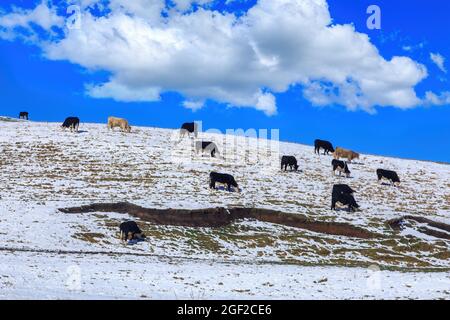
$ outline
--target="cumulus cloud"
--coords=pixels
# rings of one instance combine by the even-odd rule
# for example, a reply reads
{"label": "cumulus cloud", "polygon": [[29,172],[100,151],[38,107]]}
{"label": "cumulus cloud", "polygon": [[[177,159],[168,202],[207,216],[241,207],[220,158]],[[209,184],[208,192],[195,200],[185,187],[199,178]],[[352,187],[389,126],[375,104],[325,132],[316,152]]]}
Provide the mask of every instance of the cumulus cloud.
{"label": "cumulus cloud", "polygon": [[204,107],[205,102],[201,100],[196,101],[190,100],[185,100],[183,103],[183,105],[184,107],[192,110],[192,111],[196,111]]}
{"label": "cumulus cloud", "polygon": [[97,85],[89,84],[85,86],[89,95],[95,98],[109,98],[113,97],[115,100],[125,102],[137,102],[156,101],[160,100],[160,92],[159,88],[143,87],[144,88],[134,87],[130,88],[125,84],[118,82],[113,79],[109,82],[103,84]]}
{"label": "cumulus cloud", "polygon": [[[157,101],[163,92],[175,91],[181,93],[186,99],[184,106],[194,110],[200,109],[208,98],[231,106],[255,108],[269,115],[277,114],[277,106],[275,94],[284,92],[293,86],[301,86],[305,97],[316,105],[324,106],[332,104],[342,105],[351,110],[362,109],[372,113],[377,106],[391,106],[401,108],[412,108],[423,102],[416,96],[415,85],[427,76],[426,67],[407,57],[394,57],[389,60],[382,57],[367,35],[357,32],[352,25],[333,25],[326,0],[260,0],[242,16],[214,11],[207,0],[174,0],[175,7],[167,7],[164,0],[115,0],[106,1],[84,0],[86,6],[82,12],[82,23],[79,29],[63,29],[64,35],[56,41],[39,42],[48,60],[66,60],[90,70],[104,70],[112,74],[108,82],[87,85],[87,93],[96,98],[111,98],[121,101]],[[95,15],[86,7],[96,5],[105,5],[105,15]],[[11,13],[0,17],[9,21]],[[190,10],[195,3],[201,6],[195,10]],[[53,25],[59,26],[61,21],[55,21]]]}
{"label": "cumulus cloud", "polygon": [[428,91],[427,93],[426,91],[425,101],[425,105],[430,106],[437,106],[450,105],[450,92],[448,91],[443,92],[438,95],[430,91]]}
{"label": "cumulus cloud", "polygon": [[447,73],[447,71],[445,65],[445,59],[441,54],[437,53],[430,53],[430,58],[432,61],[442,72]]}
{"label": "cumulus cloud", "polygon": [[[0,15],[0,38],[3,38],[11,40],[18,36],[29,39],[36,39],[35,31],[35,27],[39,27],[47,32],[51,32],[53,27],[61,27],[64,23],[64,18],[57,15],[56,8],[52,7],[47,1],[43,1],[31,10],[25,10],[15,7],[12,10],[9,14]],[[17,33],[15,32],[17,28],[21,28],[27,32],[25,37],[23,33]]]}

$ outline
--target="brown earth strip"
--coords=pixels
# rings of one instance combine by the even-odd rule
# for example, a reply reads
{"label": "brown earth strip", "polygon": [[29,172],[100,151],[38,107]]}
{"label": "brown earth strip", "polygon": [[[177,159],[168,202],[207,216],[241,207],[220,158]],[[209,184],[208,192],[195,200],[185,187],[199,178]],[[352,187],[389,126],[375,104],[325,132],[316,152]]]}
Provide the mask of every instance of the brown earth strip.
{"label": "brown earth strip", "polygon": [[421,232],[430,236],[443,239],[450,240],[450,234],[443,232],[442,232],[424,227],[420,227],[422,228],[417,229]]}
{"label": "brown earth strip", "polygon": [[380,238],[383,236],[352,225],[347,223],[315,221],[299,214],[286,213],[273,210],[253,208],[215,208],[188,210],[184,209],[155,209],[142,207],[132,204],[123,202],[121,203],[97,203],[85,206],[59,209],[60,212],[67,213],[113,212],[120,213],[125,213],[149,222],[160,225],[191,227],[217,228],[226,226],[237,220],[248,219],[253,219],[265,222],[303,229],[320,233],[366,239]]}
{"label": "brown earth strip", "polygon": [[437,230],[426,228],[428,227],[419,227],[418,231],[431,236],[438,238],[450,240],[450,235],[447,233],[450,232],[450,225],[441,222],[437,222],[424,217],[412,216],[404,216],[404,217],[393,219],[388,221],[387,224],[393,229],[398,231],[402,229],[402,224],[407,220],[415,221],[422,224],[426,224],[431,227],[442,230],[447,231],[447,232],[442,232]]}

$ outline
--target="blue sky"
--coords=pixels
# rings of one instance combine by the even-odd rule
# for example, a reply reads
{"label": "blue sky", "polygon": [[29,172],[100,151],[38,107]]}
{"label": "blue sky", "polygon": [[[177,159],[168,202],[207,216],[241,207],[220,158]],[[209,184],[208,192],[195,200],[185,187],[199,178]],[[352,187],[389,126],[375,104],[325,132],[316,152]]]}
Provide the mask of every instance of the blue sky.
{"label": "blue sky", "polygon": [[[279,83],[258,80],[259,72],[250,82],[248,92],[257,84],[264,97],[273,96],[276,100],[276,112],[272,112],[271,98],[260,110],[251,106],[252,96],[237,89],[236,95],[243,95],[238,98],[221,94],[209,96],[208,90],[197,91],[191,88],[196,86],[209,88],[205,75],[201,75],[198,80],[193,76],[192,83],[177,86],[179,79],[191,77],[191,74],[178,73],[171,77],[163,73],[161,84],[166,89],[159,92],[159,101],[141,97],[141,92],[130,84],[140,86],[134,79],[139,79],[139,71],[127,70],[123,73],[123,66],[107,65],[99,67],[103,62],[92,60],[92,50],[87,52],[79,51],[87,56],[79,59],[76,52],[52,51],[53,56],[49,56],[47,43],[61,41],[60,34],[56,33],[51,36],[33,23],[24,28],[7,29],[3,19],[3,31],[7,31],[9,36],[0,36],[0,115],[17,116],[19,111],[28,110],[33,121],[62,121],[66,116],[77,115],[85,122],[105,122],[109,115],[124,117],[135,125],[175,128],[185,121],[202,120],[204,128],[217,128],[224,131],[229,128],[279,128],[281,140],[310,144],[317,138],[331,140],[334,144],[367,153],[428,160],[450,162],[450,106],[447,102],[427,104],[425,98],[426,92],[433,92],[437,97],[450,90],[449,75],[430,59],[430,53],[440,54],[444,59],[450,57],[449,28],[450,3],[446,1],[390,1],[380,0],[364,1],[328,0],[329,11],[334,24],[353,24],[357,32],[367,34],[382,58],[389,61],[395,56],[404,56],[426,67],[427,76],[412,85],[418,98],[423,100],[412,107],[402,108],[402,101],[396,106],[396,100],[389,106],[378,106],[376,96],[369,99],[371,103],[354,106],[342,99],[330,100],[320,106],[304,93],[305,84],[289,80],[288,88],[278,89]],[[122,79],[134,78],[125,84],[132,90],[133,99],[117,99],[117,92],[111,93],[111,97],[100,98],[88,93],[87,84],[99,84],[109,82],[115,76]],[[240,15],[256,5],[256,1],[235,1],[228,5],[220,1],[207,5],[206,10],[215,9]],[[366,8],[372,4],[379,5],[382,15],[381,30],[368,30],[366,26]],[[11,14],[11,5],[25,8],[18,13],[24,15],[42,1],[2,1],[0,16]],[[225,89],[237,87],[242,82],[228,83],[226,78],[214,84]],[[196,102],[202,100],[202,106],[195,112],[183,105],[188,100]],[[53,1],[59,15],[63,15],[64,3]],[[34,32],[39,39],[18,37],[18,33],[29,35]],[[279,43],[270,39],[254,38],[261,43]],[[230,62],[217,56],[217,69],[222,61]],[[154,70],[152,65],[145,65],[142,70]],[[195,6],[182,14],[187,15],[196,10]],[[325,71],[325,76],[337,70]],[[449,67],[446,59],[443,68]],[[355,78],[362,73],[355,71]],[[153,79],[144,79],[150,82],[154,85]],[[214,74],[210,66],[205,67]],[[299,29],[299,39],[303,35]],[[320,64],[320,60],[311,62]]]}

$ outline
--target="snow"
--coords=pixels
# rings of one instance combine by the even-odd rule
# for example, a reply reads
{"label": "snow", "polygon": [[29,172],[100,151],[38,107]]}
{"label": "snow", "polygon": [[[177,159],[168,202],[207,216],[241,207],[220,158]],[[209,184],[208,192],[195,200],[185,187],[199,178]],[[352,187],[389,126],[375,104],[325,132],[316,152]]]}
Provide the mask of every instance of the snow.
{"label": "snow", "polygon": [[0,266],[1,299],[14,299],[26,297],[32,299],[208,299],[421,299],[450,298],[450,277],[448,273],[406,273],[359,268],[315,267],[280,265],[235,264],[199,261],[185,261],[147,257],[135,257],[128,259],[122,257],[94,256],[65,255],[59,256],[28,253],[24,254],[7,254],[2,257],[3,262]]}
{"label": "snow", "polygon": [[[434,298],[449,298],[449,241],[422,234],[414,223],[398,234],[385,225],[387,220],[405,215],[415,215],[450,224],[450,165],[367,155],[350,166],[351,179],[331,175],[331,157],[315,155],[311,146],[282,142],[268,153],[267,141],[215,134],[200,134],[203,139],[216,141],[223,158],[214,159],[191,152],[193,143],[188,137],[178,143],[178,130],[137,127],[130,134],[108,131],[105,124],[81,124],[79,134],[62,131],[56,123],[0,121],[0,235],[2,258],[0,265],[0,298],[77,299],[130,298],[195,299],[202,298],[283,299]],[[220,230],[154,226],[138,220],[149,235],[149,242],[127,247],[119,242],[117,226],[120,222],[133,217],[116,213],[61,214],[58,208],[101,202],[128,201],[145,207],[164,208],[202,208],[222,206],[252,206],[302,214],[317,220],[345,222],[385,235],[385,239],[369,240],[333,236],[254,221],[243,221]],[[347,183],[358,192],[355,196],[362,210],[356,213],[329,210],[331,188],[334,183]],[[243,190],[241,194],[209,190],[207,183],[211,170],[233,174]],[[398,171],[402,183],[400,188],[378,184],[375,173],[377,167]],[[301,172],[279,172],[279,155],[296,155]],[[67,285],[74,274],[80,285]],[[377,266],[381,271],[372,272],[369,266]]]}

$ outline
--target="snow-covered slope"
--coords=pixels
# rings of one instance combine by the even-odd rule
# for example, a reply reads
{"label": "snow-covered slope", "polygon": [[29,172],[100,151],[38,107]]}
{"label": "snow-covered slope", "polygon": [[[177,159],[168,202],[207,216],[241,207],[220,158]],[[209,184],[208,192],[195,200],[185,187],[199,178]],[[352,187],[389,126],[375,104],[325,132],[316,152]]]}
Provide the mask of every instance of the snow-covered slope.
{"label": "snow-covered slope", "polygon": [[[363,298],[367,297],[408,298],[449,298],[450,290],[450,241],[423,233],[420,224],[410,222],[402,232],[393,231],[386,223],[390,219],[413,215],[450,224],[450,165],[365,155],[357,163],[351,164],[352,177],[348,179],[331,175],[331,156],[315,156],[312,147],[280,142],[280,154],[295,155],[299,161],[301,172],[279,172],[278,153],[265,154],[266,141],[202,133],[201,138],[216,141],[223,156],[218,160],[192,153],[193,141],[187,138],[178,143],[177,130],[135,127],[131,134],[107,131],[106,125],[82,124],[79,133],[62,132],[56,123],[0,122],[0,249],[4,256],[0,265],[0,297],[51,298],[140,298]],[[330,235],[255,221],[243,221],[218,229],[159,226],[140,221],[150,241],[134,246],[124,246],[118,239],[118,223],[132,217],[116,213],[63,214],[56,209],[99,202],[114,202],[125,201],[152,208],[198,208],[242,206],[273,209],[305,215],[319,221],[346,222],[383,235],[380,239],[360,239]],[[347,183],[358,192],[355,196],[361,207],[360,212],[330,211],[331,189],[334,183]],[[244,192],[240,194],[209,190],[207,182],[211,170],[234,174]],[[376,168],[396,169],[402,180],[401,188],[378,184],[375,173]],[[125,286],[136,290],[120,290],[112,292],[112,288]],[[373,279],[380,280],[380,285],[369,285]],[[381,268],[382,272],[374,272],[372,268]]]}

